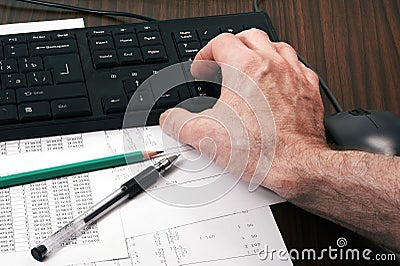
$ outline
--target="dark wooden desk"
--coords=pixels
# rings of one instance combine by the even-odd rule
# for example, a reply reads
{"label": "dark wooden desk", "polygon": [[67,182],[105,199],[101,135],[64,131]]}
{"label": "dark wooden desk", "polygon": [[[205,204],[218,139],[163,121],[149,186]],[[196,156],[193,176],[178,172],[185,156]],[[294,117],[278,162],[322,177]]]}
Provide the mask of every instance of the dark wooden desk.
{"label": "dark wooden desk", "polygon": [[[400,82],[400,1],[394,0],[273,0],[259,0],[261,9],[266,10],[275,26],[280,39],[288,42],[309,61],[326,81],[345,109],[360,107],[371,109],[385,109],[400,114],[400,94],[398,89]],[[336,241],[340,236],[347,239],[349,248],[371,249],[380,252],[374,244],[339,226],[302,210],[288,203],[274,205],[272,209],[288,248],[313,248],[320,250],[329,246],[336,247]],[[53,0],[59,2],[93,8],[133,12],[159,19],[168,19],[252,11],[252,0],[138,0],[134,1],[116,0],[91,1],[65,0]],[[17,3],[13,0],[4,0],[0,5],[0,24],[9,23],[83,17],[87,26],[91,26],[135,22],[137,20],[126,18],[111,18],[67,12],[62,10],[33,6],[27,4]],[[392,263],[383,263],[358,261],[323,260],[325,261],[295,261],[294,265],[389,265]],[[327,113],[333,110],[327,103]]]}

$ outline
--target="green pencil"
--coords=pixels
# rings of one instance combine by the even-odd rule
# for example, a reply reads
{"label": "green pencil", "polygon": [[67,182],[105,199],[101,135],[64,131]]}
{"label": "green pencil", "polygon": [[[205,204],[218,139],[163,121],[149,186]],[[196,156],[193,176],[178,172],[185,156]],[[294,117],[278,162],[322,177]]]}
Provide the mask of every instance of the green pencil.
{"label": "green pencil", "polygon": [[42,169],[26,172],[0,177],[0,188],[40,181],[52,178],[72,175],[108,168],[120,166],[132,163],[140,162],[151,158],[163,152],[161,151],[138,151],[106,157],[85,161],[63,165]]}

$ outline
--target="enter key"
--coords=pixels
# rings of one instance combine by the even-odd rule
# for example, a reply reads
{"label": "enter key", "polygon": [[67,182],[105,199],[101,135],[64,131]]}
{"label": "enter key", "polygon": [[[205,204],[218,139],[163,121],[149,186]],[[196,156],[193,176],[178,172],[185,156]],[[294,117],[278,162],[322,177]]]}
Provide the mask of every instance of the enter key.
{"label": "enter key", "polygon": [[78,54],[66,54],[64,55],[60,55],[48,57],[47,56],[44,60],[46,70],[51,70],[55,84],[59,84],[66,83],[83,82],[84,80],[80,60]]}

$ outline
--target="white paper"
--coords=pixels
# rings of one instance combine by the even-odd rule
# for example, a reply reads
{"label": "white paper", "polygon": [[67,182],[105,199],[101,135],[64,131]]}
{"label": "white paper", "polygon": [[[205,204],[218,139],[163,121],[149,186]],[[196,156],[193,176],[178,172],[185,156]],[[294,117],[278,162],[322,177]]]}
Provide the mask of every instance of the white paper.
{"label": "white paper", "polygon": [[83,28],[85,27],[83,18],[78,18],[74,19],[57,20],[49,21],[44,21],[25,23],[20,23],[8,24],[0,25],[0,35],[14,34],[23,33],[28,33],[38,31],[39,28],[41,32],[42,31],[48,31],[66,29]]}
{"label": "white paper", "polygon": [[[166,155],[178,153],[182,154],[173,170],[149,190],[114,210],[70,244],[50,256],[42,263],[36,262],[30,254],[30,249],[80,213],[102,199],[154,160],[129,166],[114,168],[8,188],[0,189],[0,260],[2,265],[89,265],[166,265],[170,266],[195,263],[199,265],[291,265],[291,261],[262,261],[256,256],[265,243],[276,249],[286,249],[268,205],[284,201],[272,192],[261,188],[250,194],[247,183],[236,179],[190,148],[177,142],[162,133],[159,127],[136,128],[128,131],[115,130],[4,142],[0,142],[0,176],[97,158],[122,153],[128,150],[140,150],[161,149],[166,151]],[[169,203],[164,197],[178,192],[178,188],[190,189],[210,185],[217,188],[233,185],[218,197],[209,202],[193,207],[184,207]],[[42,31],[60,29],[84,27],[82,19],[5,25],[0,26],[0,34],[29,32],[38,29]],[[179,200],[184,199],[184,194]]]}

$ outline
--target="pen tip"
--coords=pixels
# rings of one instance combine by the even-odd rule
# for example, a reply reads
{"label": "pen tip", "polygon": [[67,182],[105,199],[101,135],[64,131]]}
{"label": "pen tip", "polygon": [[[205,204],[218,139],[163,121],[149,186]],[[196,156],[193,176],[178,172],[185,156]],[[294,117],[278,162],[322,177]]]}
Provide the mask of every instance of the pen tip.
{"label": "pen tip", "polygon": [[179,154],[177,155],[175,155],[168,157],[168,160],[172,163],[181,155]]}
{"label": "pen tip", "polygon": [[164,153],[164,151],[156,151],[156,154],[160,154]]}

